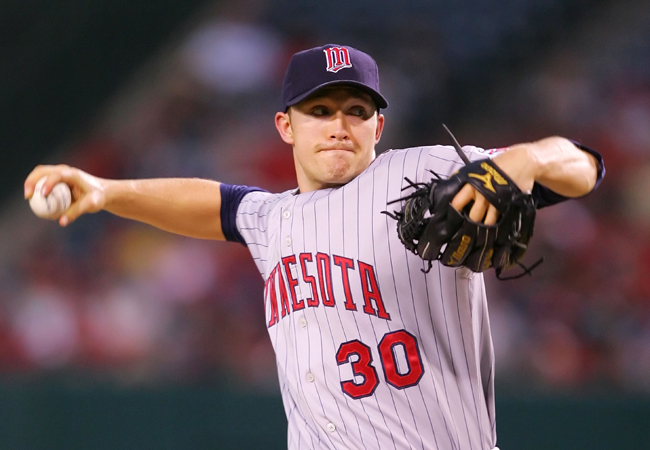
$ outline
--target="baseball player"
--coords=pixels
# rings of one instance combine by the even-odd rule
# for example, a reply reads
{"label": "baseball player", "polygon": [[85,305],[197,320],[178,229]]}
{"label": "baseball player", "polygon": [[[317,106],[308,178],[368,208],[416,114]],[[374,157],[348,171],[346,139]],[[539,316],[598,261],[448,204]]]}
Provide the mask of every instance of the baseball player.
{"label": "baseball player", "polygon": [[[377,65],[369,55],[348,46],[330,44],[294,54],[287,69],[282,90],[282,109],[274,118],[281,139],[293,148],[298,188],[277,194],[253,187],[229,185],[197,179],[106,180],[67,166],[37,166],[25,181],[25,197],[30,198],[37,180],[46,175],[44,195],[60,180],[72,186],[74,202],[59,220],[63,227],[83,214],[103,210],[186,236],[239,242],[247,246],[265,282],[263,300],[268,331],[275,350],[281,392],[288,423],[288,446],[292,449],[389,449],[490,450],[496,448],[494,393],[494,358],[483,275],[462,267],[450,267],[435,261],[428,271],[426,261],[406,249],[398,237],[394,220],[381,212],[391,210],[390,202],[403,196],[409,181],[423,184],[436,174],[444,179],[462,168],[464,163],[452,146],[428,146],[388,151],[376,157],[375,149],[386,121],[380,111],[389,105],[380,91]],[[605,173],[601,157],[595,152],[556,136],[495,151],[466,146],[462,148],[471,162],[490,158],[523,192],[530,191],[540,207],[591,192]],[[499,220],[498,210],[468,182],[454,196],[450,206],[467,213],[470,220],[491,226]],[[487,187],[492,180],[487,175],[482,179]]]}

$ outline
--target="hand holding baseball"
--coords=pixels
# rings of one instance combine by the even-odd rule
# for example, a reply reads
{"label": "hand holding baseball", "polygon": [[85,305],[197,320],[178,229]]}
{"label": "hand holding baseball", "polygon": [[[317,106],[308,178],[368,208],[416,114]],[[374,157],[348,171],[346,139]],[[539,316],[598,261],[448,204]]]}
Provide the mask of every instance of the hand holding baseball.
{"label": "hand holding baseball", "polygon": [[45,196],[41,194],[43,185],[47,178],[45,175],[36,184],[33,195],[28,201],[32,210],[38,217],[46,219],[57,219],[71,206],[71,192],[69,187],[65,183],[60,182],[55,185],[49,195]]}
{"label": "hand holding baseball", "polygon": [[102,209],[105,203],[104,188],[100,179],[78,169],[64,165],[55,166],[37,166],[26,179],[24,184],[25,198],[30,200],[30,205],[35,213],[40,217],[51,219],[58,219],[61,226],[66,226],[82,214],[96,212]]}

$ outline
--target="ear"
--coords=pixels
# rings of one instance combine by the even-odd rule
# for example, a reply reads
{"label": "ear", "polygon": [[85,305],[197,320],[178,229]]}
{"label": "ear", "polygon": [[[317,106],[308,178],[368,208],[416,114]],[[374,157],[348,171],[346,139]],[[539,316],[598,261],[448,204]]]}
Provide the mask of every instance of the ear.
{"label": "ear", "polygon": [[377,113],[377,126],[375,136],[375,144],[379,143],[383,131],[385,120],[384,115],[382,114]]}
{"label": "ear", "polygon": [[284,142],[290,145],[294,145],[293,133],[291,125],[290,117],[288,113],[277,112],[275,118],[275,125],[281,137]]}

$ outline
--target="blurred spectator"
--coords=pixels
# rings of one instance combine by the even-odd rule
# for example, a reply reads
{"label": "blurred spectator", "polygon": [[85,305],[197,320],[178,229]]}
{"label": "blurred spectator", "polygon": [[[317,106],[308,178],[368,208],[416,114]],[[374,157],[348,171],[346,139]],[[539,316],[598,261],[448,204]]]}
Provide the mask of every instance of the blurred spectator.
{"label": "blurred spectator", "polygon": [[282,57],[282,47],[279,39],[271,30],[259,25],[232,22],[220,20],[204,24],[195,30],[184,46],[183,51],[190,73],[203,83],[218,94],[234,95],[259,91],[272,85],[276,78],[282,75],[285,62]]}
{"label": "blurred spectator", "polygon": [[45,369],[55,369],[70,363],[80,348],[77,313],[69,298],[57,288],[52,286],[34,286],[27,289],[20,301],[18,308],[13,317],[13,331],[27,360],[38,368]]}

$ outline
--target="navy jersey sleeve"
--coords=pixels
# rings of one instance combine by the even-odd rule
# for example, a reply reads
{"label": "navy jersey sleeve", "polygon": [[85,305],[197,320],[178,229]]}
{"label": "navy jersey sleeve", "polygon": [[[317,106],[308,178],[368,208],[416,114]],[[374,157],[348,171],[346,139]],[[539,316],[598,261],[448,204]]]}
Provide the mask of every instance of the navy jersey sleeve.
{"label": "navy jersey sleeve", "polygon": [[223,183],[220,185],[221,201],[221,205],[220,214],[222,231],[227,241],[236,242],[246,245],[247,244],[237,228],[236,221],[238,208],[243,198],[249,193],[258,191],[267,192],[260,188],[241,185],[231,185]]}
{"label": "navy jersey sleeve", "polygon": [[[538,209],[556,204],[569,199],[569,198],[556,193],[553,191],[535,182],[532,192],[533,198],[535,199]],[[594,189],[599,185],[605,174],[605,168],[602,156],[596,151],[574,141],[572,141],[578,148],[590,154],[596,158],[598,165],[598,170],[596,183]]]}

